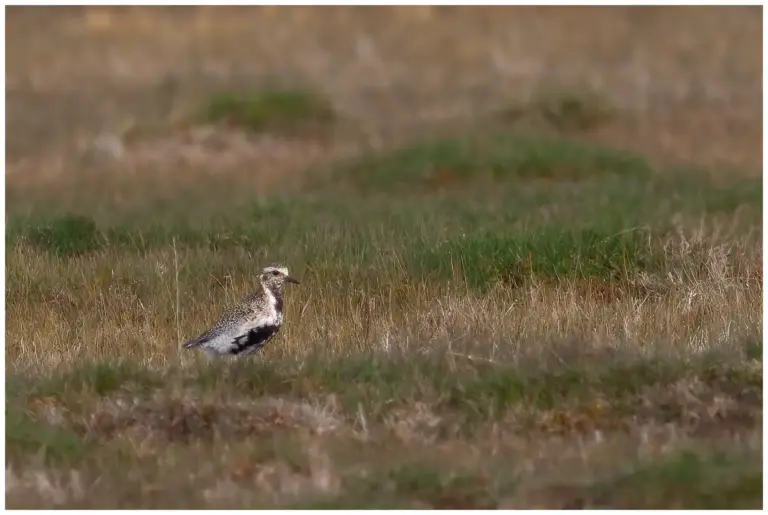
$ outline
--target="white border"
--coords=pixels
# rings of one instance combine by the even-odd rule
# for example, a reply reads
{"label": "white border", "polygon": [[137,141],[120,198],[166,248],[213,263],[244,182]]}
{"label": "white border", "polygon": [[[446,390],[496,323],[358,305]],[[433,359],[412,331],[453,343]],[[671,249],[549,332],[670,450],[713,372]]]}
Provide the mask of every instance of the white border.
{"label": "white border", "polygon": [[[766,22],[768,19],[764,5],[762,11],[763,30],[762,53],[763,81],[763,97],[762,101],[763,113],[763,145],[762,149],[763,155],[763,179],[762,183],[763,191],[763,213],[762,224],[764,232],[768,218],[765,203],[766,191],[767,191],[765,178],[766,162],[766,119],[768,115],[768,108],[766,105],[766,93],[768,93],[768,87],[766,79],[766,51],[768,39],[765,32]],[[767,403],[764,393],[765,391],[765,373],[763,370],[763,509],[766,509],[766,500],[768,500],[768,495],[766,491],[765,465],[766,461],[766,452],[765,445],[766,435],[765,414]],[[766,306],[766,298],[764,288],[762,301],[763,303],[763,349],[765,346],[765,334],[766,324],[765,320]],[[766,245],[765,234],[762,235],[763,245],[763,275],[765,274],[766,268]],[[763,350],[763,362],[765,362],[765,350]]]}
{"label": "white border", "polygon": [[[710,0],[699,1],[683,0],[685,1],[639,2],[632,1],[624,2],[619,2],[603,0],[595,0],[588,2],[560,1],[519,1],[515,2],[493,0],[483,2],[478,6],[577,6],[594,7],[598,6],[611,7],[638,6],[749,6],[763,6],[765,2],[761,0],[747,0],[732,4],[727,2]],[[398,0],[390,1],[377,0],[365,2],[341,1],[327,2],[311,1],[292,1],[260,2],[236,0],[227,2],[224,6],[257,6],[261,5],[272,6],[379,6],[472,6],[477,4],[464,1],[418,2]],[[18,1],[3,2],[7,6],[176,6],[213,6],[217,3],[198,1],[183,2],[170,0],[163,2],[144,1],[130,2],[106,2],[102,1],[88,2]]]}
{"label": "white border", "polygon": [[[4,6],[49,6],[68,5],[119,6],[186,5],[197,6],[213,5],[209,2],[194,1],[190,2],[169,1],[163,2],[153,2],[141,1],[132,3],[114,2],[81,2],[77,4],[66,2],[33,2],[15,1],[4,2]],[[579,2],[566,1],[556,2],[509,2],[487,1],[482,5],[579,6],[618,6],[616,2],[603,1]],[[765,73],[766,65],[766,42],[765,27],[768,16],[763,8],[763,170],[767,162],[765,155],[766,121],[768,110],[765,101],[768,91]],[[311,1],[298,2],[284,1],[266,3],[256,2],[230,1],[227,5],[234,6],[267,5],[291,5],[296,6],[319,5],[361,5],[360,2],[339,1],[327,3]],[[618,5],[625,6],[649,5],[666,6],[709,6],[734,5],[725,2],[709,1],[673,1],[668,2],[624,2]],[[466,2],[450,1],[423,3],[404,1],[369,1],[362,5],[380,6],[385,5],[473,5]],[[5,71],[5,8],[2,12],[2,64]],[[6,296],[3,300],[1,325],[4,343],[6,331]],[[5,172],[5,121],[2,129],[2,165]],[[765,2],[752,0],[737,3],[743,6],[764,6]],[[3,270],[5,271],[6,255],[5,237],[1,242]],[[3,196],[0,201],[5,215],[5,174],[3,172],[2,183]],[[763,238],[763,272],[767,264],[766,252],[768,246]],[[766,296],[763,291],[763,335],[766,329],[765,316]],[[764,476],[763,483],[763,506],[765,507],[768,496],[766,492],[766,480]],[[763,228],[766,224],[768,211],[763,205]],[[5,438],[2,439],[2,449],[3,463],[5,463]],[[3,118],[5,120],[5,94],[1,102]],[[5,407],[5,379],[2,383],[3,405]],[[4,292],[6,275],[4,272],[0,281]],[[5,351],[2,356],[3,368],[3,375],[5,375]],[[1,471],[3,484],[5,484],[5,465]],[[5,417],[2,417],[2,431],[5,436]],[[768,190],[763,180],[763,199]],[[5,488],[3,488],[2,497],[5,509]],[[5,90],[5,72],[2,79],[3,90]],[[766,451],[763,447],[763,463],[765,464]],[[764,395],[763,406],[764,413],[767,403]],[[95,512],[106,512],[114,510],[95,510]],[[265,510],[277,513],[285,510]],[[234,512],[247,513],[247,510],[237,510]],[[64,510],[64,512],[78,513],[74,510]],[[767,429],[764,422],[764,441]],[[7,226],[4,215],[3,227]],[[466,511],[456,511],[456,513],[466,513]],[[150,510],[131,510],[136,512]],[[35,510],[31,513],[44,511]],[[164,512],[170,510],[158,510]]]}
{"label": "white border", "polygon": [[[5,165],[6,161],[5,154],[6,143],[5,132],[5,109],[6,97],[4,93],[1,104],[0,102],[3,120],[2,129],[2,165],[3,169],[2,180],[2,200],[0,200],[0,205],[2,203],[4,236],[0,245],[2,249],[2,257],[3,273],[0,282],[3,292],[6,292],[6,241],[5,236],[7,219],[6,212],[6,202]],[[2,338],[4,350],[2,354],[2,371],[3,376],[2,387],[2,395],[3,411],[5,414],[6,394],[6,383],[5,379],[6,361],[5,345],[6,339],[6,305],[7,293],[4,293],[2,305],[2,315],[0,323],[2,326]],[[6,443],[5,435],[6,417],[2,417],[2,451],[3,465],[1,475],[2,479],[2,483],[4,487],[2,491],[2,505],[4,510],[6,505],[5,499]],[[0,58],[4,72],[2,76],[2,83],[4,92],[6,80],[5,75],[6,64],[5,39],[5,8],[2,11],[2,29],[3,33],[2,44],[2,52],[0,52]]]}

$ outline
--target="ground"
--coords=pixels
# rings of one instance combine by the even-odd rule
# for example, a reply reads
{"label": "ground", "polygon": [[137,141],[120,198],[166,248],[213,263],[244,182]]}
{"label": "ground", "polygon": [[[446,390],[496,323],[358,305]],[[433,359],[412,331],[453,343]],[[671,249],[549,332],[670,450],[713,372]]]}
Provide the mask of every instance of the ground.
{"label": "ground", "polygon": [[[760,7],[504,8],[433,7],[363,8],[111,8],[13,7],[6,10],[7,52],[6,247],[6,501],[10,508],[568,508],[760,508],[762,504],[762,213],[761,11]],[[213,322],[222,308],[249,293],[262,266],[282,262],[303,284],[287,286],[285,328],[260,354],[246,359],[211,360],[179,346]]]}

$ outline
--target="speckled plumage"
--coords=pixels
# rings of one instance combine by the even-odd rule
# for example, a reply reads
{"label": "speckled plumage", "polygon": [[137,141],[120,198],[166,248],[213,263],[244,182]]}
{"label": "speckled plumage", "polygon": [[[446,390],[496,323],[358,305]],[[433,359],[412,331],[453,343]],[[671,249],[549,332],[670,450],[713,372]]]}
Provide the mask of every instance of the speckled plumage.
{"label": "speckled plumage", "polygon": [[226,309],[215,324],[207,331],[184,344],[183,348],[199,347],[213,355],[245,355],[258,351],[279,332],[283,321],[283,288],[285,282],[300,283],[290,276],[286,267],[274,265],[263,269],[257,289],[241,301]]}

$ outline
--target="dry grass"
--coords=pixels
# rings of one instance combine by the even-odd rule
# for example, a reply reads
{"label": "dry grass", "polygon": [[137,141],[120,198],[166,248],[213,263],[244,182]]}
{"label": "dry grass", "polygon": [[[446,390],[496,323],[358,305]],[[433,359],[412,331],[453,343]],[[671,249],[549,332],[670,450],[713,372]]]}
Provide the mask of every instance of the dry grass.
{"label": "dry grass", "polygon": [[[759,505],[762,397],[761,254],[755,239],[727,240],[693,235],[692,241],[680,235],[664,240],[656,270],[625,270],[623,279],[532,276],[515,285],[495,281],[479,289],[462,279],[420,278],[407,268],[408,245],[373,263],[314,261],[296,255],[303,284],[288,292],[287,325],[276,342],[252,360],[212,362],[178,348],[178,328],[190,335],[204,328],[223,306],[249,291],[253,267],[263,259],[240,247],[222,253],[188,245],[133,252],[119,249],[93,250],[79,256],[59,256],[20,241],[8,253],[9,279],[6,359],[9,364],[9,502],[15,506],[125,507],[360,506],[450,507],[549,506],[678,507]],[[303,245],[331,245],[342,251],[354,241],[321,234]]]}
{"label": "dry grass", "polygon": [[[573,338],[611,346],[668,346],[687,351],[757,336],[761,318],[760,249],[730,249],[699,242],[701,256],[685,257],[677,241],[676,253],[667,254],[663,272],[650,275],[640,272],[621,281],[606,282],[594,279],[565,279],[556,284],[534,277],[519,288],[497,284],[489,291],[473,291],[465,283],[423,282],[403,271],[380,268],[357,272],[333,263],[316,264],[318,271],[305,270],[302,280],[306,287],[293,287],[288,294],[288,323],[279,344],[265,351],[265,357],[302,356],[319,348],[330,355],[376,350],[416,351],[460,339],[477,339],[500,346],[505,355],[533,342]],[[192,355],[177,348],[176,316],[186,335],[204,329],[226,305],[246,295],[252,287],[251,269],[258,266],[259,259],[242,252],[227,253],[185,249],[179,251],[181,307],[176,313],[176,284],[174,256],[172,248],[139,254],[106,251],[78,258],[58,258],[21,245],[9,250],[8,342],[5,353],[15,366],[45,370],[91,358],[127,359],[155,365],[189,361]],[[727,249],[739,256],[737,261],[728,262]]]}
{"label": "dry grass", "polygon": [[[273,507],[384,508],[757,508],[762,502],[762,278],[760,164],[760,55],[752,47],[762,31],[752,9],[479,9],[455,8],[329,9],[322,24],[306,9],[106,9],[14,8],[9,17],[9,129],[6,325],[6,497],[9,508],[240,508]],[[261,354],[245,360],[214,360],[179,349],[179,340],[203,330],[224,306],[250,291],[255,270],[273,259],[286,263],[303,284],[287,291],[285,328]],[[221,91],[250,91],[259,133],[198,118]],[[333,123],[317,123],[314,109],[296,108],[300,90],[334,111]],[[58,45],[35,45],[29,35],[45,31]],[[263,76],[249,69],[257,57]],[[293,131],[307,119],[312,130]],[[535,34],[537,47],[522,44]]]}

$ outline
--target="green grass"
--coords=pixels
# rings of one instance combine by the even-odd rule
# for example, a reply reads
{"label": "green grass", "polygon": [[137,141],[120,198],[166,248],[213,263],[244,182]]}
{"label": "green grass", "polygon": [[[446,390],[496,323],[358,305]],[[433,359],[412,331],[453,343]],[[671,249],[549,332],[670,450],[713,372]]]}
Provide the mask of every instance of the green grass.
{"label": "green grass", "polygon": [[428,275],[433,273],[448,281],[457,274],[471,285],[486,286],[499,281],[519,286],[528,278],[550,279],[591,278],[608,281],[621,280],[629,274],[640,271],[657,272],[663,267],[663,257],[655,254],[648,235],[640,231],[618,233],[589,229],[567,231],[557,227],[547,227],[537,231],[524,231],[511,235],[486,232],[475,232],[450,239],[436,246],[430,246],[414,256],[415,267]]}
{"label": "green grass", "polygon": [[106,396],[114,392],[132,387],[144,391],[162,386],[162,378],[155,375],[143,368],[127,363],[120,363],[97,362],[86,364],[73,371],[54,374],[43,382],[36,382],[28,387],[27,394],[36,397],[76,397],[84,395]]}
{"label": "green grass", "polygon": [[[660,177],[645,179],[588,179],[577,183],[515,186],[510,184],[482,194],[477,191],[426,196],[418,200],[403,198],[352,198],[342,203],[328,197],[304,195],[241,203],[234,211],[225,210],[194,218],[165,214],[160,209],[118,222],[101,221],[91,216],[42,211],[24,216],[11,214],[7,221],[6,244],[11,248],[21,243],[64,257],[109,250],[145,252],[175,244],[183,248],[207,248],[221,251],[242,248],[305,248],[308,254],[336,256],[345,252],[365,252],[367,246],[433,246],[443,242],[442,249],[456,251],[461,247],[463,254],[494,252],[507,247],[522,251],[567,252],[567,245],[597,245],[595,252],[608,252],[614,247],[626,244],[634,248],[640,247],[647,227],[662,235],[674,226],[670,220],[675,217],[693,227],[699,225],[702,216],[731,217],[738,209],[739,217],[733,227],[743,233],[757,222],[762,200],[758,181],[743,180],[731,185],[715,186],[698,177]],[[630,235],[617,235],[626,230]]]}
{"label": "green grass", "polygon": [[95,221],[88,217],[75,215],[64,215],[52,219],[39,225],[28,227],[27,237],[32,245],[40,248],[44,248],[60,255],[77,255],[89,252],[103,246],[101,235]]}
{"label": "green grass", "polygon": [[310,123],[326,125],[337,117],[330,102],[318,94],[307,89],[288,89],[267,88],[249,91],[221,92],[213,96],[204,108],[203,120],[214,123],[224,123],[256,132],[273,131],[281,132],[294,131]]}
{"label": "green grass", "polygon": [[[10,248],[22,242],[36,249],[65,257],[83,255],[108,249],[144,252],[173,245],[222,251],[240,248],[303,248],[308,255],[325,255],[335,259],[346,252],[356,259],[377,254],[370,247],[414,248],[427,247],[425,261],[444,272],[446,252],[459,253],[459,257],[474,260],[478,254],[507,255],[493,266],[509,267],[526,252],[548,254],[544,260],[559,262],[542,267],[548,270],[570,268],[574,261],[565,257],[569,246],[598,246],[592,252],[602,254],[616,252],[625,242],[635,250],[642,246],[637,228],[648,228],[662,234],[680,223],[698,227],[702,216],[728,220],[740,232],[755,227],[762,205],[761,178],[716,181],[697,170],[653,170],[642,157],[582,143],[497,134],[460,140],[426,141],[380,155],[370,155],[335,165],[330,172],[313,177],[303,190],[257,201],[235,195],[231,201],[207,212],[193,212],[166,204],[124,215],[111,211],[109,217],[87,212],[57,211],[54,204],[27,209],[25,216],[11,211],[7,220],[6,243]],[[352,186],[354,195],[340,199],[336,190]],[[624,231],[633,232],[628,236],[610,237]],[[440,189],[444,179],[450,187]],[[440,251],[430,249],[441,243]]]}
{"label": "green grass", "polygon": [[473,189],[485,184],[512,183],[535,180],[569,182],[615,174],[624,177],[647,177],[651,170],[648,164],[638,156],[597,146],[562,140],[516,136],[504,134],[494,134],[461,139],[449,139],[417,143],[384,155],[369,155],[335,166],[328,179],[331,183],[345,188],[352,187],[362,193],[418,193],[445,188]]}
{"label": "green grass", "polygon": [[32,455],[38,456],[45,461],[59,463],[77,463],[88,451],[88,444],[69,428],[62,428],[35,418],[18,406],[9,406],[6,410],[6,445],[9,450],[8,456],[10,460],[19,459]]}
{"label": "green grass", "polygon": [[658,462],[646,464],[622,477],[592,486],[588,495],[587,508],[643,509],[660,509],[674,507],[678,509],[754,509],[762,506],[762,471],[758,462],[743,455],[723,453],[700,454],[688,451],[683,451]]}

